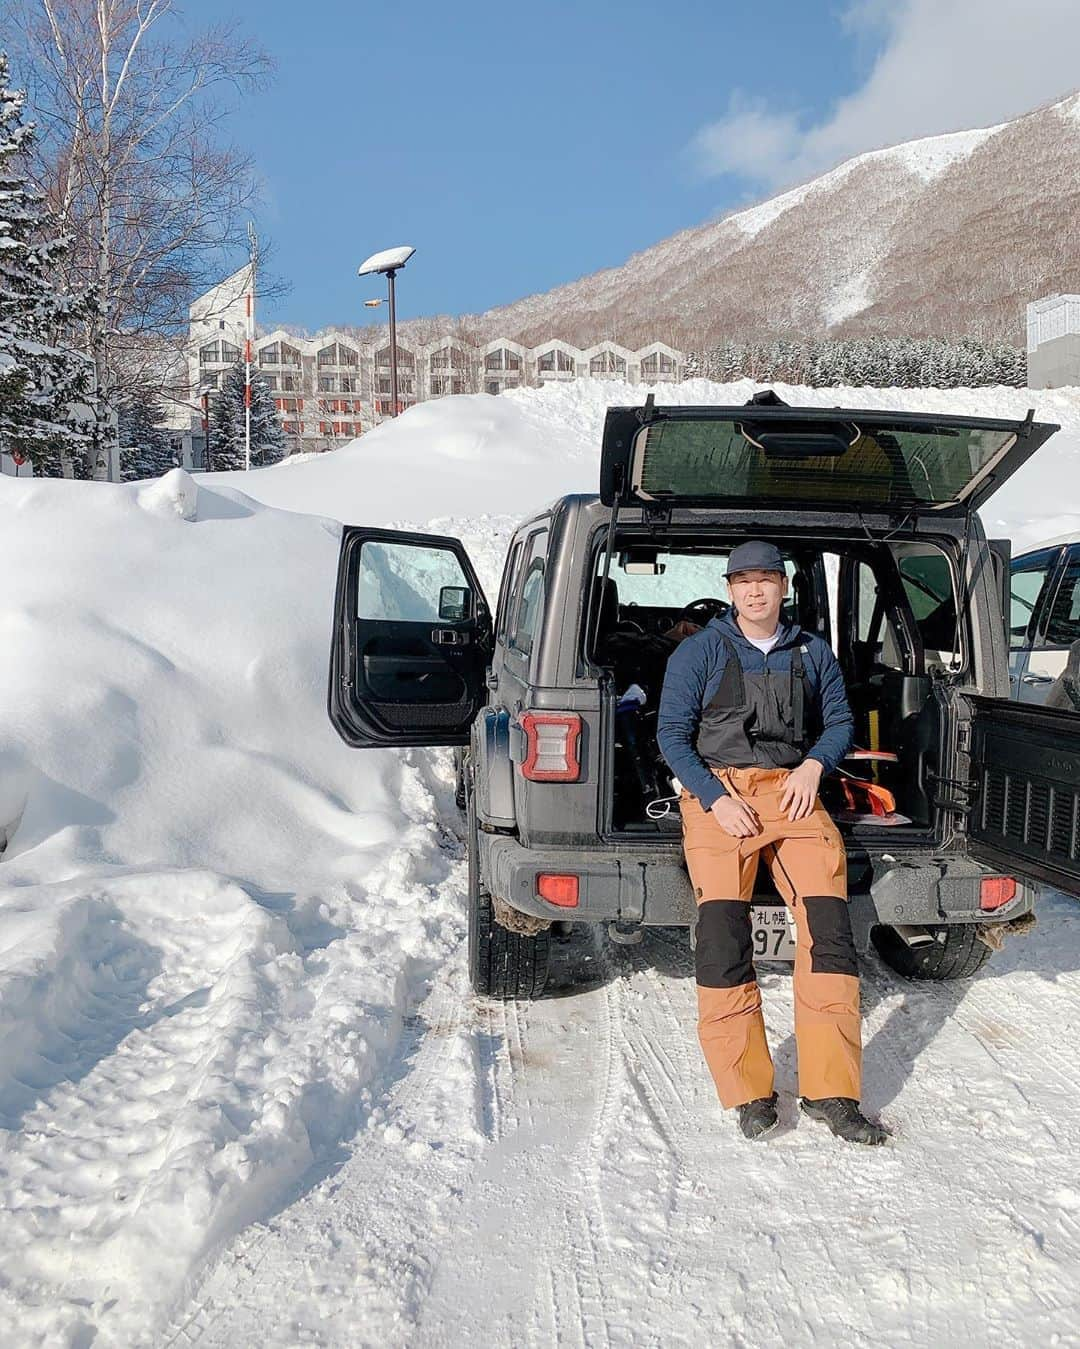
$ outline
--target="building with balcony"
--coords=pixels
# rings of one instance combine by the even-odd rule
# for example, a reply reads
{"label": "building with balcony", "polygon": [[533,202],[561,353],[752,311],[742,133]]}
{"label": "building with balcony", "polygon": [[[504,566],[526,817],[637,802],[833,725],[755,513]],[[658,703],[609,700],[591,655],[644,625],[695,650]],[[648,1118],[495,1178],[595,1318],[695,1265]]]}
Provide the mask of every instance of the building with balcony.
{"label": "building with balcony", "polygon": [[507,339],[496,339],[480,349],[481,386],[484,393],[496,395],[508,389],[519,387],[526,383],[529,354],[529,349]]}
{"label": "building with balcony", "polygon": [[684,357],[682,353],[661,342],[657,342],[639,350],[636,354],[639,363],[640,381],[647,384],[666,382],[680,382],[684,377]]}
{"label": "building with balcony", "polygon": [[533,382],[541,384],[572,380],[587,373],[588,366],[583,352],[567,343],[556,339],[533,349],[530,365],[534,378]]}
{"label": "building with balcony", "polygon": [[475,392],[477,382],[476,378],[479,355],[476,350],[455,339],[446,338],[435,340],[422,348],[421,359],[425,393],[428,398]]}
{"label": "building with balcony", "polygon": [[[348,442],[392,414],[390,348],[383,329],[368,341],[332,328],[312,338],[300,338],[280,329],[258,335],[252,346],[252,364],[269,385],[292,453],[326,450]],[[607,340],[583,351],[557,338],[529,348],[507,338],[496,338],[480,346],[449,334],[421,345],[398,339],[399,412],[423,400],[468,393],[496,395],[515,388],[587,378],[646,383],[670,382],[683,378],[683,354],[659,342],[635,352]],[[189,313],[189,334],[185,352],[188,388],[177,400],[171,425],[178,450],[186,467],[201,468],[205,462],[204,407],[217,391],[228,368],[243,357],[251,281],[250,268],[244,267],[192,303]]]}
{"label": "building with balcony", "polygon": [[634,383],[639,381],[640,362],[637,354],[610,341],[605,341],[585,351],[583,357],[590,377],[602,379],[614,379]]}

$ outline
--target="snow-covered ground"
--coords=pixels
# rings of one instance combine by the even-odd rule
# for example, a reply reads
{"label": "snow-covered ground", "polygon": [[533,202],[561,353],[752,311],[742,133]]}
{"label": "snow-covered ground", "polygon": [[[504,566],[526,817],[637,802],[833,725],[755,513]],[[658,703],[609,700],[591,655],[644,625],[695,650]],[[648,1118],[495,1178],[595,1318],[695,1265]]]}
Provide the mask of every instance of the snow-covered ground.
{"label": "snow-covered ground", "polygon": [[[1036,937],[1010,946],[970,987],[905,987],[875,966],[867,977],[867,1104],[897,1130],[883,1154],[853,1156],[805,1124],[751,1153],[717,1112],[693,1043],[692,982],[685,952],[662,934],[629,956],[577,939],[560,952],[558,980],[584,991],[518,1010],[478,1006],[463,987],[464,864],[448,753],[348,752],[331,730],[323,707],[339,522],[411,523],[462,536],[493,599],[507,537],[520,515],[568,490],[595,490],[600,425],[608,402],[641,402],[645,389],[588,381],[558,389],[428,402],[337,453],[256,473],[128,486],[0,479],[0,975],[0,1344],[24,1345],[563,1344],[1069,1342],[1080,1285],[1079,1067],[1067,1049],[1080,1029],[1080,907],[1048,899]],[[790,400],[1020,415],[1030,406],[1065,429],[983,514],[992,533],[1011,533],[1017,549],[1080,527],[1080,392],[788,390]],[[790,982],[770,975],[767,1001],[791,1120]],[[658,390],[658,400],[743,402],[753,386],[697,383]]]}

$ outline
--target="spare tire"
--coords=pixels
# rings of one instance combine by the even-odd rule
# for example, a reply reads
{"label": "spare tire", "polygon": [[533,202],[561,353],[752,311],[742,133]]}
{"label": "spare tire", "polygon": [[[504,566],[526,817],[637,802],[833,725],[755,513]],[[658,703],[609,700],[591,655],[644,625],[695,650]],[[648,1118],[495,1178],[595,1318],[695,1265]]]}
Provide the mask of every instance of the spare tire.
{"label": "spare tire", "polygon": [[979,924],[961,923],[927,928],[934,938],[933,942],[913,947],[908,945],[892,926],[876,925],[871,932],[871,941],[885,964],[905,978],[942,981],[969,978],[979,971],[991,955],[991,948],[978,937]]}

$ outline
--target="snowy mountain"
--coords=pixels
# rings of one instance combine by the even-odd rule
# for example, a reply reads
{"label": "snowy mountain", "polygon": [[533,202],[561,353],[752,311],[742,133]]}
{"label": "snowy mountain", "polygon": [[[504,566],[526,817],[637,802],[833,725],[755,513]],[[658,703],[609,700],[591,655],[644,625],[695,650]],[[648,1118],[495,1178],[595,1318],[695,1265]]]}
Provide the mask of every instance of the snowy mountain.
{"label": "snowy mountain", "polygon": [[[961,992],[869,983],[870,1097],[899,1132],[883,1162],[842,1157],[807,1130],[789,1130],[767,1157],[751,1157],[720,1120],[692,1044],[693,990],[684,951],[671,978],[634,961],[605,986],[520,1012],[483,1009],[462,990],[465,866],[449,751],[348,751],[332,731],[324,709],[339,522],[406,522],[462,537],[493,600],[509,532],[526,512],[566,491],[595,489],[602,418],[609,402],[642,402],[646,389],[584,380],[564,387],[424,403],[340,451],[253,472],[119,484],[0,478],[0,635],[0,1345],[235,1346],[700,1342],[703,1315],[728,1327],[716,1343],[912,1343],[906,1329],[945,1305],[955,1343],[1048,1342],[1080,1277],[1080,1195],[1070,1169],[1080,1142],[1075,1056],[1055,1049],[1080,1035],[1080,908],[1048,903],[1032,944],[1010,946],[992,976]],[[1080,526],[1080,504],[1059,489],[1078,478],[1079,393],[779,388],[789,400],[1020,416],[1030,402],[1064,429],[983,512],[989,531],[1024,545]],[[755,386],[692,382],[657,391],[663,401],[742,403]],[[790,1024],[790,982],[771,975],[770,1018]]]}
{"label": "snowy mountain", "polygon": [[473,318],[483,334],[507,336],[530,344],[556,335],[583,347],[608,337],[634,348],[657,338],[695,351],[728,337],[854,335],[873,333],[1001,338],[1023,345],[1023,308],[1033,297],[1080,287],[1080,93],[1000,126],[927,138],[858,156],[810,182],[753,207],[675,235],[613,268]]}

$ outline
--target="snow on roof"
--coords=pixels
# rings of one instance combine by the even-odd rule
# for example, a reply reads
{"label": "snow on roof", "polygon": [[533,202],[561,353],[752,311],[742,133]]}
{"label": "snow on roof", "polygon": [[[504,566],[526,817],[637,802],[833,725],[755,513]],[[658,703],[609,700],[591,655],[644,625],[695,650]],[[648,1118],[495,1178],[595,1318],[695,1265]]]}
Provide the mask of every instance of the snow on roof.
{"label": "snow on roof", "polygon": [[411,257],[415,251],[414,246],[402,246],[384,250],[373,255],[360,265],[358,271],[359,275],[383,272],[402,267]]}

